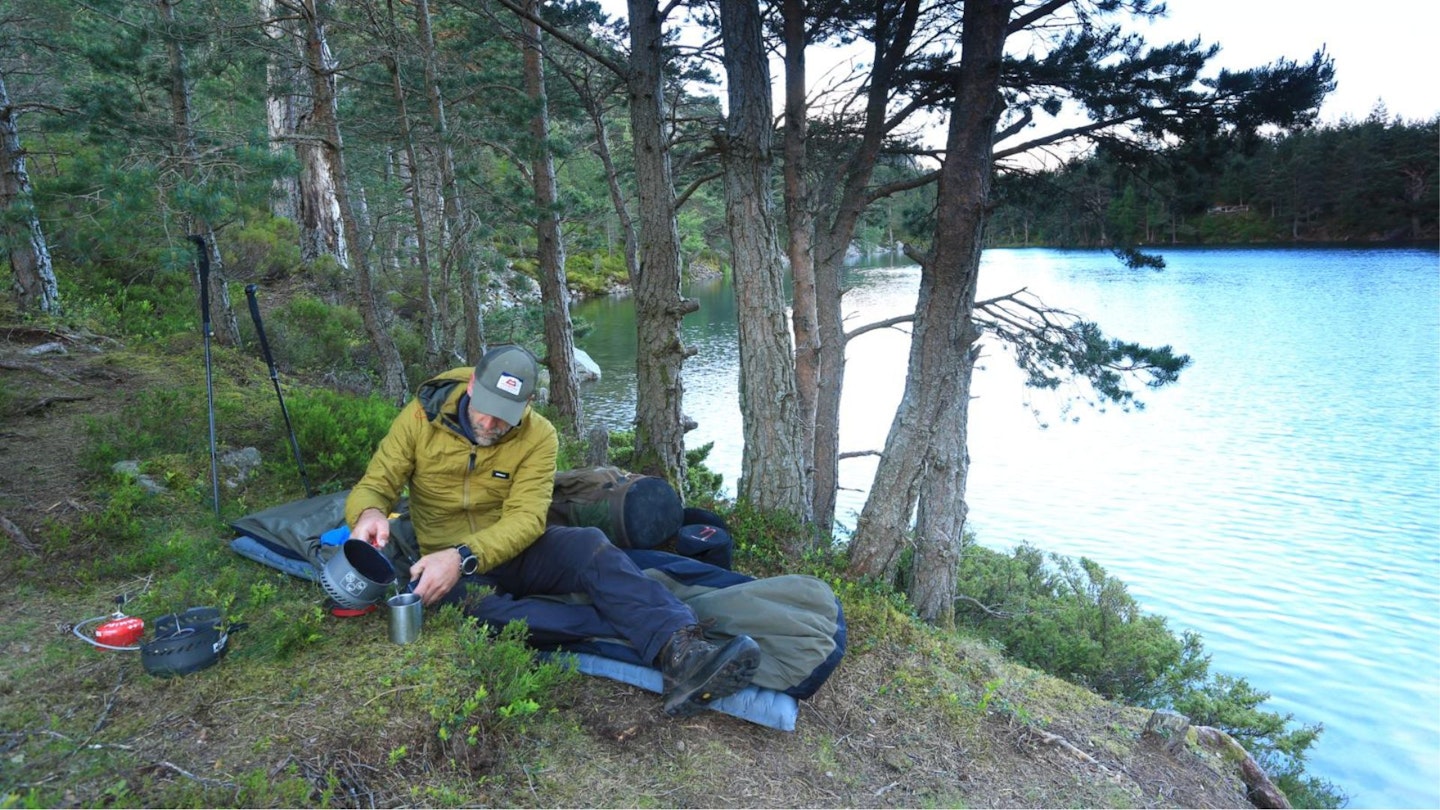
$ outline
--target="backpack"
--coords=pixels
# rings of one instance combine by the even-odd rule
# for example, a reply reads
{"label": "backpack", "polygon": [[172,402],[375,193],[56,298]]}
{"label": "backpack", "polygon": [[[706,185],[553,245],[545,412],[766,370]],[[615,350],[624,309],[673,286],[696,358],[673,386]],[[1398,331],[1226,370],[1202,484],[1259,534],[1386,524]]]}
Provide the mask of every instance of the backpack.
{"label": "backpack", "polygon": [[547,514],[547,526],[597,527],[618,547],[625,549],[652,549],[676,536],[683,524],[684,508],[678,493],[663,478],[633,473],[609,465],[560,471],[555,474],[552,501]]}

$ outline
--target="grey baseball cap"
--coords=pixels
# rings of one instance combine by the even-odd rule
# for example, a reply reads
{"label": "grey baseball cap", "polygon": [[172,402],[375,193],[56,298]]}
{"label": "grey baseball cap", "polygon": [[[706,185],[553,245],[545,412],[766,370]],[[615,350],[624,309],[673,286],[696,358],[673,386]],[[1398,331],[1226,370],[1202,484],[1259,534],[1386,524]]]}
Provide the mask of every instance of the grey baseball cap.
{"label": "grey baseball cap", "polygon": [[519,424],[538,381],[538,365],[532,354],[518,346],[509,345],[492,349],[485,354],[474,369],[474,384],[471,396],[471,406],[478,412],[501,419],[513,426]]}

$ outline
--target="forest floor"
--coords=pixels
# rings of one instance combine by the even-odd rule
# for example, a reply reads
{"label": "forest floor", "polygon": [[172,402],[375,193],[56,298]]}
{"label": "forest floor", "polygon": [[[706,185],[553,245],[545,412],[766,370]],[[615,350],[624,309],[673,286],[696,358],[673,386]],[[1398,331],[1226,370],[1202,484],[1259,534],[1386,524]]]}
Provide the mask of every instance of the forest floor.
{"label": "forest floor", "polygon": [[[208,477],[133,507],[152,535],[139,541],[108,538],[100,528],[115,523],[106,477],[86,468],[83,456],[96,422],[149,391],[177,384],[173,364],[195,360],[194,346],[126,347],[112,340],[0,325],[0,574],[8,585],[0,591],[0,806],[106,806],[967,807],[1250,807],[1235,767],[1191,742],[1174,750],[1144,731],[1150,711],[1107,702],[1090,692],[1009,662],[983,643],[936,632],[895,611],[842,591],[851,636],[845,660],[816,696],[802,703],[795,732],[779,732],[714,712],[678,721],[663,716],[657,695],[606,679],[570,676],[542,696],[541,709],[524,722],[465,721],[467,685],[436,669],[462,641],[456,630],[428,620],[421,642],[400,649],[387,641],[381,613],[350,620],[322,615],[319,587],[269,570],[229,552],[227,531],[210,516]],[[135,652],[95,649],[72,634],[76,622],[110,611],[123,596],[152,609],[208,597],[244,613],[250,627],[233,635],[229,655],[209,670],[170,680],[148,676]],[[221,363],[260,396],[270,390],[263,368],[222,354]],[[51,342],[64,349],[31,354]]]}

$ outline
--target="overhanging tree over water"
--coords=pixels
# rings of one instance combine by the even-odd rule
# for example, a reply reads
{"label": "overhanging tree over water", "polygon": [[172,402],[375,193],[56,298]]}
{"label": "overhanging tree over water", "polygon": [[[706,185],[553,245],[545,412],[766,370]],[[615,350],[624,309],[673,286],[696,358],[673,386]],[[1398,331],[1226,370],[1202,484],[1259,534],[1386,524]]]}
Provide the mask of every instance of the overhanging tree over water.
{"label": "overhanging tree over water", "polygon": [[[1033,362],[1032,380],[1045,381],[1057,374],[1073,374],[1096,385],[1101,396],[1124,399],[1129,394],[1118,385],[1120,372],[1149,373],[1152,385],[1170,382],[1189,359],[1175,356],[1167,347],[1151,349],[1102,337],[1095,325],[1071,320],[1056,343],[1045,334],[1048,310],[1009,308],[1007,318],[996,318],[998,301],[977,312],[976,286],[991,184],[996,162],[1037,148],[1079,138],[1141,145],[1224,130],[1243,138],[1263,125],[1304,126],[1331,85],[1331,63],[1319,52],[1306,67],[1287,63],[1202,81],[1199,73],[1215,50],[1191,41],[1150,49],[1112,20],[1117,12],[1138,15],[1154,13],[1150,3],[972,1],[964,4],[958,65],[948,48],[916,55],[909,65],[913,92],[946,101],[950,127],[940,169],[933,243],[915,254],[922,268],[906,388],[851,545],[851,573],[893,579],[905,549],[914,544],[910,593],[923,617],[946,626],[952,621],[955,597],[954,575],[963,541],[965,518],[966,437],[971,378],[986,327],[1006,326],[987,333],[1019,345],[1021,359]],[[1080,105],[1090,122],[1033,135],[1027,132],[1037,112],[1057,112],[1068,102]],[[1033,38],[1031,56],[1019,60],[1006,57],[1008,39],[1022,34]]]}

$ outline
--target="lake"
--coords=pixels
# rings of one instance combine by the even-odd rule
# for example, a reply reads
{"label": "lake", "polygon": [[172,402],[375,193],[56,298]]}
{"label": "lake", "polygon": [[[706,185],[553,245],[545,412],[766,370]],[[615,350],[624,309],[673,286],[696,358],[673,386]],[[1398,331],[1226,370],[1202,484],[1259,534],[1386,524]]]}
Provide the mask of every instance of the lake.
{"label": "lake", "polygon": [[[1273,697],[1264,707],[1326,728],[1309,755],[1309,769],[1351,795],[1351,807],[1440,807],[1440,256],[1434,248],[1313,248],[1159,249],[1167,268],[1128,270],[1106,251],[990,250],[982,261],[981,298],[1026,287],[1047,302],[1097,321],[1107,335],[1148,344],[1170,344],[1195,360],[1176,386],[1140,393],[1146,407],[1128,412],[1069,402],[1085,391],[1031,392],[1004,353],[988,346],[975,380],[969,435],[968,526],[985,546],[1006,550],[1023,541],[1060,554],[1090,557],[1122,580],[1145,609],[1202,635],[1215,672],[1241,676]],[[709,464],[734,485],[741,455],[733,296],[727,283],[716,280],[687,289],[703,306],[685,320],[685,340],[700,352],[685,365],[685,412],[700,423],[688,446],[714,442]],[[857,339],[848,347],[841,450],[881,449],[904,382],[909,335],[886,329]],[[581,303],[575,312],[597,327],[577,344],[599,362],[605,376],[584,391],[588,417],[613,428],[629,427],[634,407],[634,315],[629,299],[608,299]],[[848,272],[847,328],[911,310],[917,293],[918,267],[899,264],[854,267]],[[852,526],[874,473],[874,459],[843,461],[839,521]]]}

